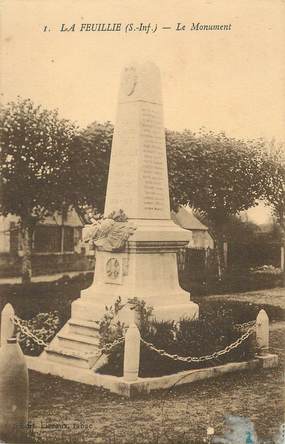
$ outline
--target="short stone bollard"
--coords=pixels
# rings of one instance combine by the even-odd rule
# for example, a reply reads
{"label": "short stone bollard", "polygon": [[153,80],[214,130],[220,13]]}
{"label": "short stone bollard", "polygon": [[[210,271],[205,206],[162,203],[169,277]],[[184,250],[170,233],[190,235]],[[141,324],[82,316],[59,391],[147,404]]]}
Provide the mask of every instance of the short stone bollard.
{"label": "short stone bollard", "polygon": [[129,382],[133,382],[133,381],[137,380],[139,371],[140,351],[140,346],[141,338],[140,333],[136,325],[134,320],[135,314],[135,310],[132,310],[133,314],[129,327],[125,336],[124,359],[124,379]]}
{"label": "short stone bollard", "polygon": [[0,345],[4,345],[7,343],[7,339],[13,336],[15,328],[14,324],[12,320],[15,314],[14,310],[11,304],[7,303],[3,309],[1,315],[1,328]]}
{"label": "short stone bollard", "polygon": [[264,354],[268,353],[269,347],[269,319],[267,314],[265,310],[263,309],[261,310],[260,310],[256,319],[256,338],[257,348],[260,355],[264,355]]}
{"label": "short stone bollard", "polygon": [[1,347],[0,352],[0,440],[7,442],[17,442],[26,435],[28,419],[28,392],[29,386],[28,371],[24,355],[15,337],[7,338],[7,343]]}

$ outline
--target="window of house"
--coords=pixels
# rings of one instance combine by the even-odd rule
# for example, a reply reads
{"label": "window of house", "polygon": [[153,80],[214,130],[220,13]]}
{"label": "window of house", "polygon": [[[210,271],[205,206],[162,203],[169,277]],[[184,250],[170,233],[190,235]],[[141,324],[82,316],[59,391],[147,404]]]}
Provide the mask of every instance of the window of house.
{"label": "window of house", "polygon": [[35,227],[34,240],[34,251],[40,253],[51,253],[74,252],[75,242],[74,228],[69,226],[53,225],[50,226],[46,225],[39,225]]}
{"label": "window of house", "polygon": [[74,247],[75,249],[77,245],[78,246],[79,243],[82,239],[82,227],[75,227],[74,230]]}
{"label": "window of house", "polygon": [[10,222],[10,252],[13,254],[17,254],[20,246],[19,241],[19,230],[15,223],[16,222]]}
{"label": "window of house", "polygon": [[66,252],[73,252],[74,250],[74,227],[64,226],[64,230],[63,231],[64,235],[63,242],[63,251]]}
{"label": "window of house", "polygon": [[50,226],[46,225],[39,225],[35,227],[34,242],[34,250],[37,252],[61,252],[61,242],[62,234],[61,236],[62,227],[55,225]]}

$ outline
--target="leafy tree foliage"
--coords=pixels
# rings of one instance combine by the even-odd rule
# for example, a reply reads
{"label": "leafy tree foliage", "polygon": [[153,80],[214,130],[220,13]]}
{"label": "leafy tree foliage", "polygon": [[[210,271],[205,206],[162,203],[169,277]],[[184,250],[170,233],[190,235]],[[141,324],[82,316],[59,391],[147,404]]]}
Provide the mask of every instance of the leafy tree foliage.
{"label": "leafy tree foliage", "polygon": [[[35,225],[42,217],[56,210],[67,209],[71,204],[78,209],[90,205],[102,213],[104,206],[113,133],[113,125],[109,122],[101,123],[95,122],[80,132],[74,124],[59,117],[57,111],[48,111],[39,106],[34,105],[32,101],[20,99],[10,103],[0,109],[1,161],[1,214],[13,213],[20,217],[23,236],[24,258],[24,279],[30,279],[30,258],[32,233]],[[259,142],[238,140],[228,137],[223,133],[217,133],[201,131],[197,134],[186,130],[180,133],[167,130],[166,135],[171,202],[173,209],[182,204],[190,204],[208,223],[216,241],[221,275],[224,267],[222,249],[225,233],[224,227],[230,217],[255,205],[262,194],[264,181],[264,160],[258,147]],[[276,195],[275,191],[270,194],[270,181],[267,174],[267,200]],[[276,169],[276,163],[270,162],[271,167]]]}
{"label": "leafy tree foliage", "polygon": [[[229,138],[223,133],[215,133],[202,131],[196,134],[186,130],[181,132],[166,131],[166,135],[171,205],[175,209],[181,204],[190,204],[208,224],[216,241],[221,275],[224,267],[223,244],[225,237],[227,224],[230,217],[257,204],[262,192],[262,185],[264,173],[259,146],[260,141],[246,141]],[[84,158],[83,170],[79,173],[79,182],[85,177],[85,186],[84,195],[87,201],[99,210],[103,212],[106,190],[113,131],[113,125],[109,122],[102,124],[95,122],[81,134],[76,163],[80,164],[79,158]]]}
{"label": "leafy tree foliage", "polygon": [[113,133],[113,125],[109,122],[102,123],[94,122],[82,131],[78,139],[72,162],[76,168],[76,174],[73,178],[72,188],[75,190],[80,190],[81,206],[88,206],[94,209],[94,213],[99,212],[103,212],[104,208],[110,158]]}
{"label": "leafy tree foliage", "polygon": [[274,147],[265,154],[265,168],[267,173],[265,182],[264,193],[264,198],[267,204],[271,206],[273,214],[280,225],[285,232],[285,148],[281,146],[277,146],[279,147]]}
{"label": "leafy tree foliage", "polygon": [[281,264],[284,272],[285,271],[284,262],[285,238],[285,150],[284,146],[272,143],[269,147],[265,145],[264,158],[264,169],[266,172],[266,177],[264,183],[264,190],[263,197],[265,201],[272,209],[272,213],[280,227],[281,233]]}
{"label": "leafy tree foliage", "polygon": [[224,133],[215,133],[202,130],[197,134],[186,130],[181,133],[167,131],[166,135],[171,197],[172,205],[175,209],[180,204],[188,204],[197,211],[208,225],[216,243],[219,274],[221,278],[225,268],[223,245],[225,238],[225,227],[230,217],[257,204],[262,192],[262,185],[264,173],[261,155],[257,147],[257,142],[239,140],[227,137]]}
{"label": "leafy tree foliage", "polygon": [[0,154],[1,194],[0,211],[2,215],[13,214],[20,218],[24,258],[23,256],[23,283],[29,282],[31,275],[31,247],[33,230],[37,222],[50,213],[65,208],[74,203],[74,196],[69,186],[68,186],[74,165],[69,163],[74,149],[74,145],[78,131],[74,124],[64,119],[60,119],[57,111],[50,111],[34,104],[31,100],[19,98],[15,101],[11,102],[1,108],[0,113]]}

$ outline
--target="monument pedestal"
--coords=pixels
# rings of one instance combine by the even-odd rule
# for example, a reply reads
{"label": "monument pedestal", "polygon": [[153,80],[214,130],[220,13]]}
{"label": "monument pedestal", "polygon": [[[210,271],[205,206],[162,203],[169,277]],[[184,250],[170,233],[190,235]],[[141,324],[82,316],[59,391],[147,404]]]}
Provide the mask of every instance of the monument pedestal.
{"label": "monument pedestal", "polygon": [[[40,358],[56,363],[63,364],[75,367],[96,369],[106,362],[105,356],[100,361],[98,322],[106,312],[105,307],[114,304],[119,296],[123,304],[135,297],[146,302],[146,304],[153,307],[153,317],[159,320],[173,320],[178,321],[182,318],[194,319],[198,317],[199,310],[198,305],[190,301],[190,294],[179,286],[176,254],[178,249],[188,243],[192,233],[180,228],[170,220],[131,220],[137,228],[135,234],[131,236],[124,251],[120,252],[114,252],[98,250],[96,254],[96,264],[93,284],[87,289],[81,292],[81,297],[72,303],[71,318],[56,336],[43,353]],[[128,325],[128,310],[122,309],[117,317]]]}
{"label": "monument pedestal", "polygon": [[124,252],[118,252],[96,251],[96,266],[94,280],[92,286],[81,292],[81,298],[72,303],[72,319],[97,320],[101,318],[105,312],[105,305],[113,305],[117,298],[121,297],[123,303],[134,297],[143,300],[154,308],[153,315],[158,320],[178,320],[183,317],[196,318],[198,314],[198,305],[190,301],[190,294],[182,289],[179,285],[178,278],[176,252],[188,242],[191,235],[188,231],[182,229],[169,220],[131,220],[137,228],[135,234],[131,236]]}

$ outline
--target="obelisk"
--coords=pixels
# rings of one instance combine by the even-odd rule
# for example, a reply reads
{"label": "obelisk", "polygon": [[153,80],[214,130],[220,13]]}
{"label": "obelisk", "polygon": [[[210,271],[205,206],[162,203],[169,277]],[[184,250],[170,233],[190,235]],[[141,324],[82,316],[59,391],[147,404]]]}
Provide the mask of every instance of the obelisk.
{"label": "obelisk", "polygon": [[154,306],[154,316],[159,319],[178,319],[185,316],[193,318],[198,317],[198,306],[190,301],[190,295],[179,286],[177,268],[176,251],[189,242],[191,235],[188,231],[182,229],[172,222],[170,213],[167,164],[160,73],[156,64],[147,62],[143,64],[131,64],[123,69],[121,79],[116,122],[114,132],[109,171],[105,210],[106,217],[113,211],[122,209],[136,228],[135,234],[130,237],[124,251],[114,252],[100,250],[96,252],[95,276],[92,286],[82,292],[81,298],[72,304],[72,317],[92,321],[99,319],[105,311],[105,306],[111,304],[120,296],[123,301],[136,297],[144,300],[148,304]]}

